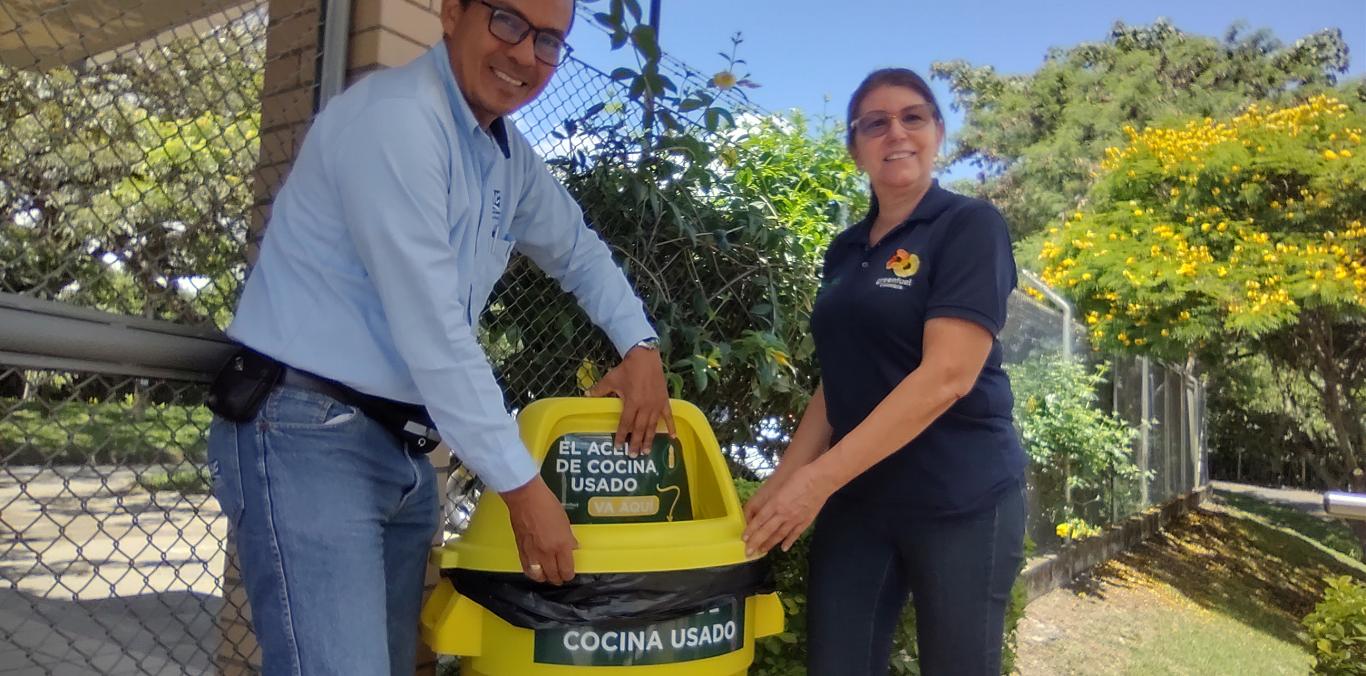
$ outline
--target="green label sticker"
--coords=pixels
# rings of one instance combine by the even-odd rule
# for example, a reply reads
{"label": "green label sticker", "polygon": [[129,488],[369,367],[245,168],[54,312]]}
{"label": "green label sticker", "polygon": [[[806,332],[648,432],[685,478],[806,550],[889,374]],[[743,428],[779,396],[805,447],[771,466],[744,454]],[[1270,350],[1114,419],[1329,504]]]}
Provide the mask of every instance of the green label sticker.
{"label": "green label sticker", "polygon": [[743,602],[738,599],[731,599],[709,610],[675,619],[631,627],[597,628],[591,626],[536,630],[534,640],[534,659],[536,663],[584,666],[629,666],[676,663],[718,656],[741,649],[745,641]]}
{"label": "green label sticker", "polygon": [[572,524],[583,524],[691,520],[692,513],[682,452],[677,443],[664,436],[656,436],[650,453],[632,459],[623,449],[613,448],[611,434],[571,434],[560,437],[553,443],[542,465],[542,477],[553,492],[558,496]]}

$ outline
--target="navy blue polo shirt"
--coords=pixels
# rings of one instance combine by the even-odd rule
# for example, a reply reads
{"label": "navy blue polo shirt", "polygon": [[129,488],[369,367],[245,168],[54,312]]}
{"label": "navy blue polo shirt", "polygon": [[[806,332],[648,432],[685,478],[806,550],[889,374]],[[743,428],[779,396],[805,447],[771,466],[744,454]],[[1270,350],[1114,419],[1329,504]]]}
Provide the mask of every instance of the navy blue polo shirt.
{"label": "navy blue polo shirt", "polygon": [[922,361],[924,324],[935,317],[954,317],[978,323],[994,336],[991,352],[974,387],[915,439],[841,488],[839,495],[849,499],[895,505],[900,512],[930,516],[962,515],[990,507],[1005,490],[1020,486],[1027,460],[1013,427],[1011,388],[1002,366],[1003,350],[997,338],[1006,321],[1007,300],[1017,281],[1007,224],[991,204],[944,190],[935,182],[910,216],[873,246],[868,246],[873,215],[836,236],[826,254],[821,288],[814,305],[811,323],[834,444],[861,423]]}

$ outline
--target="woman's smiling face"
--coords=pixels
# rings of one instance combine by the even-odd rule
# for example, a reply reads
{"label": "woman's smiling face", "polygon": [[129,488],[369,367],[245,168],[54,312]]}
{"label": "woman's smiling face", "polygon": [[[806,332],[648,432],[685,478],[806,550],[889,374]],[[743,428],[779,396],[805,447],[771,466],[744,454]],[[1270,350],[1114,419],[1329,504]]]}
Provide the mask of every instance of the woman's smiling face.
{"label": "woman's smiling face", "polygon": [[944,129],[931,104],[919,93],[908,87],[889,85],[873,89],[862,101],[854,125],[853,141],[850,152],[858,167],[868,175],[877,195],[890,195],[904,191],[921,189],[932,181],[935,161],[944,136]]}

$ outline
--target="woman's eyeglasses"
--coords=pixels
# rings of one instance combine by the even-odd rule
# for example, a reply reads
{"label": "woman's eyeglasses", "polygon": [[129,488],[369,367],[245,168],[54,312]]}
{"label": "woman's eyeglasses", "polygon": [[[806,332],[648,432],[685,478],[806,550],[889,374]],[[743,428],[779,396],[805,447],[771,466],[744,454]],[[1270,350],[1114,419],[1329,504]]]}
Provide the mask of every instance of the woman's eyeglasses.
{"label": "woman's eyeglasses", "polygon": [[853,122],[851,126],[858,135],[867,138],[875,138],[885,135],[890,129],[893,118],[897,119],[905,130],[912,131],[922,128],[935,118],[935,105],[928,103],[924,103],[907,107],[894,116],[886,111],[872,111],[862,116]]}

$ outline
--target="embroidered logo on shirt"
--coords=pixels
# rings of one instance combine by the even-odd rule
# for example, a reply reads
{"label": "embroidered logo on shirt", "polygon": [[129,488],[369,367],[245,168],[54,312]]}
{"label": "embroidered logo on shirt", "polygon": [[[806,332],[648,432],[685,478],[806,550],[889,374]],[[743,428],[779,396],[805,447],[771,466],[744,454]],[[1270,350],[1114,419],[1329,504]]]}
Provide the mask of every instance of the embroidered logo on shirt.
{"label": "embroidered logo on shirt", "polygon": [[898,278],[907,278],[915,275],[920,266],[920,258],[915,254],[910,253],[903,249],[898,249],[895,254],[886,264],[886,269],[891,270]]}
{"label": "embroidered logo on shirt", "polygon": [[908,252],[904,249],[898,249],[885,265],[886,269],[891,271],[896,276],[879,278],[876,282],[877,286],[884,288],[903,289],[911,286],[915,283],[912,277],[919,271],[920,261],[918,255]]}
{"label": "embroidered logo on shirt", "polygon": [[496,225],[501,225],[502,221],[502,191],[499,189],[494,189],[493,193],[492,208],[492,214],[493,220]]}

